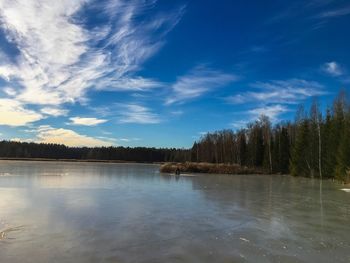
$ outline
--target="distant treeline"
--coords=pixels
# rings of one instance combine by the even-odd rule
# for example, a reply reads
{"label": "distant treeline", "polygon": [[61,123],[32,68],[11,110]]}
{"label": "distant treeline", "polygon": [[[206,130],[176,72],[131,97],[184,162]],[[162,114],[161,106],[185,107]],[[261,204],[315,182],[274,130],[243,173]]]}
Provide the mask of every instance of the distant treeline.
{"label": "distant treeline", "polygon": [[127,147],[96,147],[92,148],[84,147],[68,147],[64,145],[54,144],[32,143],[8,141],[0,141],[0,157],[5,158],[32,158],[55,159],[89,160],[112,160],[138,162],[183,162],[189,159],[190,151],[185,149],[165,148],[157,148],[137,147],[133,148]]}
{"label": "distant treeline", "polygon": [[267,116],[261,116],[256,122],[248,124],[246,128],[237,131],[225,130],[207,134],[194,144],[191,151],[191,162],[227,163],[250,167],[259,167],[270,173],[290,173],[295,176],[305,176],[325,178],[335,178],[348,182],[350,175],[350,107],[343,90],[334,101],[332,106],[327,108],[323,115],[316,98],[313,102],[309,111],[300,106],[294,122],[283,122],[273,126]]}

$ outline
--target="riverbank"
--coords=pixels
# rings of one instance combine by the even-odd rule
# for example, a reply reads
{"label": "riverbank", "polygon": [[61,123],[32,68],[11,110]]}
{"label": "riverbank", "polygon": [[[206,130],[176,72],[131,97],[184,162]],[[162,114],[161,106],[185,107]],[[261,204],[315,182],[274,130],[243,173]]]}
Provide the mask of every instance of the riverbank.
{"label": "riverbank", "polygon": [[266,174],[267,172],[260,168],[250,168],[242,166],[235,164],[224,164],[202,163],[187,162],[183,163],[168,163],[162,164],[160,168],[160,172],[167,173],[175,173],[176,170],[179,169],[181,173],[198,173],[221,174]]}

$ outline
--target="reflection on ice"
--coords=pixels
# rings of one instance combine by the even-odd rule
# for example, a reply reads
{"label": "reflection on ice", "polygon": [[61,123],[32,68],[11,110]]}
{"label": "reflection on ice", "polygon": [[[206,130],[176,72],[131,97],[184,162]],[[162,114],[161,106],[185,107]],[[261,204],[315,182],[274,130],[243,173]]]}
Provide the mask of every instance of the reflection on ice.
{"label": "reflection on ice", "polygon": [[231,262],[349,262],[350,236],[350,208],[349,195],[339,190],[339,185],[325,181],[320,192],[319,181],[285,176],[240,176],[206,175],[188,177],[159,174],[157,165],[71,163],[13,162],[0,163],[0,170],[11,175],[0,177],[0,255],[3,262],[52,262],[58,259],[61,262]]}

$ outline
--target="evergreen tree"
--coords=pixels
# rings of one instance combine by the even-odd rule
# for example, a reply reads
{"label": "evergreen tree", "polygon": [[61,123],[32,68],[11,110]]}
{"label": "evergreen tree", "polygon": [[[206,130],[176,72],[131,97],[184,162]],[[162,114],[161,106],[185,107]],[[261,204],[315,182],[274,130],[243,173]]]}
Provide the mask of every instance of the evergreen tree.
{"label": "evergreen tree", "polygon": [[301,107],[298,112],[296,124],[296,139],[294,147],[293,146],[290,162],[290,171],[293,176],[310,176],[311,168],[309,158],[309,123],[307,118],[303,107]]}

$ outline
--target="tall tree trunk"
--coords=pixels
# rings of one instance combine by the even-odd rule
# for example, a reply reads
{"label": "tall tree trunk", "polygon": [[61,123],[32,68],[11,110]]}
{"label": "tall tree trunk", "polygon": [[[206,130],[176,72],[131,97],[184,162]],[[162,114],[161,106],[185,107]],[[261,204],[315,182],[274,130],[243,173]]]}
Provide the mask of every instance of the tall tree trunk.
{"label": "tall tree trunk", "polygon": [[320,121],[319,118],[317,122],[318,124],[318,130],[319,152],[319,174],[321,181],[322,179],[322,163],[321,165],[322,157],[322,149],[321,132],[320,125]]}
{"label": "tall tree trunk", "polygon": [[269,134],[269,155],[270,169],[271,174],[272,172],[272,162],[271,147],[271,137]]}

